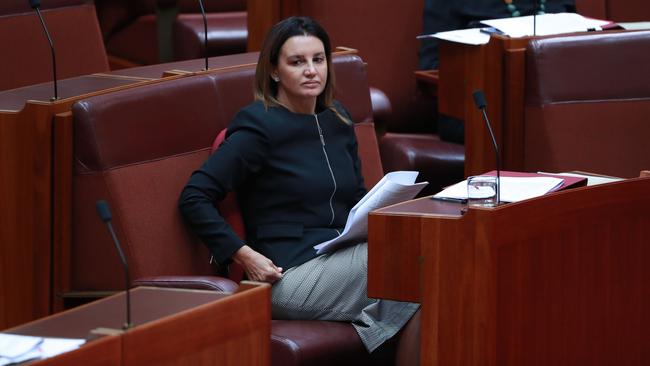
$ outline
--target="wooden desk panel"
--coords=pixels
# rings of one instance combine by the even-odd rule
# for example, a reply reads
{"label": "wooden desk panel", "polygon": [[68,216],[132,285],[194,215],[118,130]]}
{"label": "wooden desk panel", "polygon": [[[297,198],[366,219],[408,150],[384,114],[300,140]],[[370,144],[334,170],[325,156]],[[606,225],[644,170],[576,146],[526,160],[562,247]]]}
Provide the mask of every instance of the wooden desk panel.
{"label": "wooden desk panel", "polygon": [[[235,295],[211,291],[140,287],[133,289],[131,293],[133,327],[122,334],[112,335],[87,343],[78,349],[53,358],[31,363],[40,366],[77,365],[117,366],[122,365],[224,365],[228,366],[249,365],[270,365],[270,288],[269,284],[244,283]],[[10,333],[37,336],[86,338],[91,330],[100,327],[119,329],[125,320],[125,296],[123,292],[113,296],[7,330]]]}
{"label": "wooden desk panel", "polygon": [[[157,79],[161,78],[175,70],[191,73],[204,71],[205,63],[204,59],[196,59],[192,60],[180,61],[174,62],[116,70],[105,75],[116,76]],[[207,72],[234,66],[250,64],[256,64],[259,56],[259,52],[251,52],[247,53],[212,57],[208,59],[208,63],[210,70]]]}
{"label": "wooden desk panel", "polygon": [[[421,365],[605,365],[618,364],[641,365],[650,363],[647,333],[650,322],[645,310],[650,304],[650,268],[646,264],[650,259],[650,210],[650,179],[635,179],[601,186],[579,188],[493,209],[471,209],[464,215],[441,215],[429,202],[418,200],[376,211],[369,216],[369,284],[380,278],[387,282],[383,289],[377,285],[372,296],[395,298],[394,288],[405,281],[413,281],[413,270],[394,270],[391,278],[376,272],[372,250],[395,245],[386,240],[384,225],[403,224],[402,231],[419,227],[419,234],[407,233],[400,240],[404,253],[421,256],[419,280],[422,314]],[[402,300],[411,300],[407,293]]]}
{"label": "wooden desk panel", "polygon": [[254,286],[243,284],[239,292],[219,300],[170,317],[160,319],[125,333],[123,347],[125,351],[124,358],[124,365],[189,365],[266,365],[270,364],[271,319],[270,288],[268,284]]}
{"label": "wooden desk panel", "polygon": [[[503,169],[519,170],[523,168],[517,165],[518,152],[510,145],[516,137],[509,135],[510,128],[514,129],[513,136],[518,133],[517,126],[521,124],[523,117],[523,83],[524,71],[523,54],[530,38],[511,38],[499,36],[492,36],[488,44],[479,46],[467,45],[444,41],[440,41],[440,60],[438,92],[440,113],[463,120],[465,124],[465,176],[475,175],[496,168],[496,160],[490,137],[481,113],[474,104],[472,93],[479,89],[484,91],[487,103],[487,113],[498,143],[502,151]],[[512,105],[519,108],[511,111]]]}
{"label": "wooden desk panel", "polygon": [[83,97],[128,87],[142,81],[88,76],[66,79],[62,84],[61,95],[66,98],[50,102],[47,84],[41,84],[0,93],[0,128],[0,203],[0,262],[0,298],[2,302],[0,313],[0,329],[50,314],[53,294],[50,287],[52,266],[51,261],[53,237],[54,233],[53,220],[52,188],[55,171],[53,155],[55,143],[53,121],[54,115],[70,110],[73,103]]}

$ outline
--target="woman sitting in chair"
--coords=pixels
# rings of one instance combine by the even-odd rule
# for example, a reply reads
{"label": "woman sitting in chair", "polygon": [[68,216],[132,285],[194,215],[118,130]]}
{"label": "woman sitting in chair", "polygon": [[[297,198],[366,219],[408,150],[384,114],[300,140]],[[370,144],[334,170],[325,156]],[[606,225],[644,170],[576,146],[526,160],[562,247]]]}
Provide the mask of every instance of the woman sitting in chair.
{"label": "woman sitting in chair", "polygon": [[[365,193],[353,124],[347,111],[333,99],[334,81],[331,65],[331,49],[329,37],[321,26],[309,18],[291,17],[275,25],[265,39],[256,69],[255,90],[256,101],[241,110],[230,124],[224,141],[199,170],[193,173],[180,197],[180,209],[186,221],[208,247],[220,264],[227,264],[232,260],[242,266],[249,279],[272,283],[272,312],[275,319],[351,321],[367,350],[371,352],[401,329],[417,310],[419,305],[408,303],[367,298],[367,243],[360,243],[318,256],[313,246],[337,236],[344,227],[349,211]],[[231,190],[236,190],[246,229],[246,242],[237,236],[214,207]]]}

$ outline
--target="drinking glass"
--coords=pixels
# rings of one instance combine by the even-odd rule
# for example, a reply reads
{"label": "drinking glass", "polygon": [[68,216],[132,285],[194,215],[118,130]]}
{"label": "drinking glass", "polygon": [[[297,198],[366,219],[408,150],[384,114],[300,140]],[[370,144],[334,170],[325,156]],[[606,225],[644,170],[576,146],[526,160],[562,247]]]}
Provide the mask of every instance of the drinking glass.
{"label": "drinking glass", "polygon": [[494,176],[470,176],[467,181],[468,199],[468,205],[476,207],[493,207],[497,206],[497,178]]}

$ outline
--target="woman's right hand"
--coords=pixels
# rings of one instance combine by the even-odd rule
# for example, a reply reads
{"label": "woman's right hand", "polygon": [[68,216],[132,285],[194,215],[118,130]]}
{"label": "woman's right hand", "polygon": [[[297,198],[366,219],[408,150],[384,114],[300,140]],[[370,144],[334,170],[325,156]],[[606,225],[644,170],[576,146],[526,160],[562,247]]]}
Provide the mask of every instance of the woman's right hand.
{"label": "woman's right hand", "polygon": [[247,275],[249,280],[264,282],[273,283],[282,278],[282,268],[275,266],[273,262],[263,255],[257,252],[248,246],[246,244],[233,254],[233,260],[243,268]]}

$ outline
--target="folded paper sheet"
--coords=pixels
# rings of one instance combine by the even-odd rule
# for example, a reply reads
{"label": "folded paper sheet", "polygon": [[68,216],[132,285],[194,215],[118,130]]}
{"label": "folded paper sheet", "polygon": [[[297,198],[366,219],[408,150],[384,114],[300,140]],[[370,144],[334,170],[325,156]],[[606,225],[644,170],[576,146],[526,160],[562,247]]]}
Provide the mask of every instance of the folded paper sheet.
{"label": "folded paper sheet", "polygon": [[388,173],[353,207],[349,214],[344,230],[338,237],[323,243],[314,246],[318,254],[329,252],[344,246],[359,243],[367,238],[368,213],[376,209],[384,207],[411,199],[417,195],[429,182],[423,182],[415,183],[418,173],[414,171],[399,171]]}

